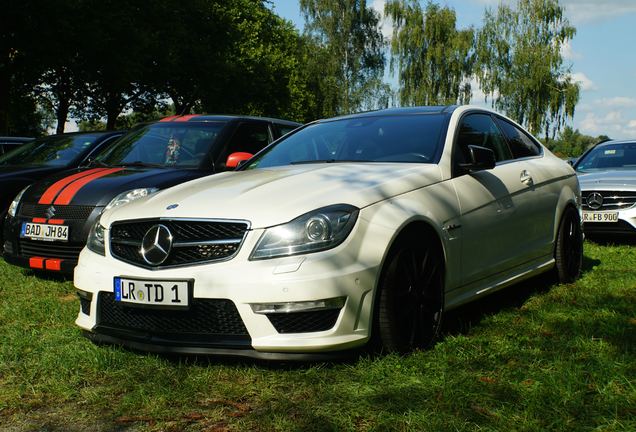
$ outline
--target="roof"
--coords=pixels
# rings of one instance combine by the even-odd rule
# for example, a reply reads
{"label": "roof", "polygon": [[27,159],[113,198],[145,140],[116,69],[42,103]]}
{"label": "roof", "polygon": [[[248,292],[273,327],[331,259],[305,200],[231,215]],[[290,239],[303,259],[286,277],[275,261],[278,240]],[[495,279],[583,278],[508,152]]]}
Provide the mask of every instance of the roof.
{"label": "roof", "polygon": [[458,107],[455,105],[449,105],[445,106],[428,106],[406,107],[390,108],[345,115],[337,117],[319,120],[320,121],[342,120],[343,119],[351,118],[372,117],[382,115],[406,115],[429,114],[450,114]]}
{"label": "roof", "polygon": [[176,115],[163,118],[158,121],[161,122],[206,122],[227,121],[247,119],[252,120],[257,120],[273,122],[293,126],[300,126],[301,124],[296,122],[280,119],[265,117],[234,115],[215,115],[193,114],[191,115]]}

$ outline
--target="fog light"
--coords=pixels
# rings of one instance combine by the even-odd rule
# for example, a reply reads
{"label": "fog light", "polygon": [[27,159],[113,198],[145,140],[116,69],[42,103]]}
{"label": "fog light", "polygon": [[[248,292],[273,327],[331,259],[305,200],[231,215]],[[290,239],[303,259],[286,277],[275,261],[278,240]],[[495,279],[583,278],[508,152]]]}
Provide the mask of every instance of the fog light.
{"label": "fog light", "polygon": [[77,290],[77,294],[80,300],[80,305],[82,313],[86,315],[90,315],[90,307],[93,296],[93,294],[92,293],[79,290]]}
{"label": "fog light", "polygon": [[3,246],[4,252],[5,253],[9,254],[13,254],[13,245],[11,241],[5,241]]}
{"label": "fog light", "polygon": [[325,310],[336,309],[340,309],[344,306],[346,297],[333,298],[313,301],[293,302],[271,303],[260,303],[250,304],[253,312],[259,314],[285,313],[304,312]]}

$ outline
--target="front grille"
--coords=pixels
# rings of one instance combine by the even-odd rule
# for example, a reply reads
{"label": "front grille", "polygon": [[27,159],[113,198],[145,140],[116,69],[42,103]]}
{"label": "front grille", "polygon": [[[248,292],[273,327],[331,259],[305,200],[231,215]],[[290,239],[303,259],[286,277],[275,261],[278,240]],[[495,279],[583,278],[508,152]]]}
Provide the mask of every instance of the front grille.
{"label": "front grille", "polygon": [[180,336],[197,337],[204,341],[210,336],[249,336],[236,307],[232,301],[227,299],[193,299],[187,311],[129,307],[115,301],[113,292],[99,292],[98,300],[97,325],[128,331],[141,332],[179,339]]}
{"label": "front grille", "polygon": [[[67,220],[87,220],[95,208],[94,206],[61,205],[50,205],[27,203],[23,203],[20,209],[19,216],[25,218],[42,218],[51,219],[51,218]],[[55,209],[52,217],[47,216],[47,211],[52,207]]]}
{"label": "front grille", "polygon": [[340,309],[330,309],[326,310],[304,312],[284,313],[272,313],[266,315],[278,333],[301,333],[323,331],[331,329],[335,324],[340,313]]}
{"label": "front grille", "polygon": [[61,244],[56,242],[36,241],[24,239],[20,239],[19,242],[20,255],[27,257],[47,257],[73,260],[77,260],[80,253],[83,248],[83,245],[75,245]]}
{"label": "front grille", "polygon": [[[585,210],[601,211],[622,210],[628,209],[636,205],[636,191],[582,191],[582,208]],[[597,209],[590,208],[587,203],[589,195],[593,193],[600,193],[604,199],[601,207]]]}
{"label": "front grille", "polygon": [[[249,227],[249,223],[245,221],[236,221],[218,220],[214,221],[188,220],[171,220],[155,219],[151,220],[130,221],[113,223],[110,230],[110,244],[111,254],[116,258],[139,266],[151,268],[162,268],[210,262],[232,258],[238,252]],[[144,237],[149,230],[159,224],[166,226],[172,235],[172,248],[164,262],[156,266],[150,266],[143,257],[141,253],[141,245]]]}

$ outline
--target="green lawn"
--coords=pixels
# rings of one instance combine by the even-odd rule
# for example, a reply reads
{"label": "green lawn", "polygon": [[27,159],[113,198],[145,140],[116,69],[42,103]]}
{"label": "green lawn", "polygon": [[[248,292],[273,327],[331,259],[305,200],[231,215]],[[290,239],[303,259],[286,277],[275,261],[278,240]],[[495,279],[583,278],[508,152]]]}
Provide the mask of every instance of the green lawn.
{"label": "green lawn", "polygon": [[147,431],[304,430],[559,431],[636,431],[636,248],[632,246],[600,246],[586,242],[584,276],[575,284],[554,286],[544,277],[510,288],[447,315],[445,336],[433,349],[404,356],[395,355],[364,357],[346,363],[294,365],[241,362],[215,359],[171,358],[139,354],[115,348],[95,346],[83,338],[73,323],[79,306],[71,281],[44,280],[0,261],[0,430],[43,430],[48,431],[121,430]]}

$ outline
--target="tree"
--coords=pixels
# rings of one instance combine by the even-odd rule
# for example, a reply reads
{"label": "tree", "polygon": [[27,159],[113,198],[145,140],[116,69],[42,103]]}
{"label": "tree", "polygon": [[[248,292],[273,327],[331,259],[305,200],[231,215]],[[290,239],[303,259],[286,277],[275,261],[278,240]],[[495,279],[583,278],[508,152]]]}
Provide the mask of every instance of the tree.
{"label": "tree", "polygon": [[502,3],[496,11],[486,9],[483,27],[477,35],[476,75],[481,87],[492,99],[493,106],[503,111],[518,122],[524,124],[534,133],[544,132],[547,141],[561,129],[567,119],[573,117],[579,97],[579,87],[570,76],[571,68],[564,64],[560,48],[575,35],[576,30],[563,15],[563,9],[557,0],[517,0],[516,10]]}
{"label": "tree", "polygon": [[381,86],[384,67],[384,40],[378,26],[379,16],[374,10],[368,7],[366,0],[300,0],[301,11],[306,20],[305,31],[322,49],[316,53],[319,60],[320,91],[323,98],[323,117],[354,112],[368,105],[372,105],[383,87]]}
{"label": "tree", "polygon": [[460,103],[469,103],[471,95],[470,78],[472,73],[474,33],[472,29],[460,30],[456,29],[456,16],[454,10],[429,2],[424,10],[418,0],[390,0],[385,5],[385,14],[393,21],[393,36],[391,42],[391,67],[394,71],[397,67],[400,87],[399,96],[401,105],[440,105]]}
{"label": "tree", "polygon": [[546,144],[551,151],[560,157],[577,157],[579,156],[590,147],[600,142],[611,139],[606,135],[600,135],[596,137],[582,134],[578,129],[574,130],[571,126],[565,126],[560,132],[559,136],[555,139],[551,140]]}

